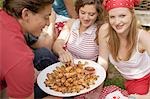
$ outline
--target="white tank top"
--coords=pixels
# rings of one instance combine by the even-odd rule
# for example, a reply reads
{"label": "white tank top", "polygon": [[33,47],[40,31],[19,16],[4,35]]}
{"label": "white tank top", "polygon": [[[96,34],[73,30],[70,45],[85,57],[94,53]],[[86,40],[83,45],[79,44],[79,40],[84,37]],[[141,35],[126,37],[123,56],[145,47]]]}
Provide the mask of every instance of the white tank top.
{"label": "white tank top", "polygon": [[91,26],[88,28],[87,29],[87,30],[81,33],[79,33],[80,22],[77,18],[77,20],[75,20],[71,28],[70,33],[71,33],[67,43],[67,48],[70,53],[71,51],[71,53],[75,59],[76,58],[87,59],[91,60],[96,61],[97,58],[99,53],[98,52],[98,45],[97,45],[95,40],[97,27],[96,26],[95,24]]}
{"label": "white tank top", "polygon": [[129,80],[136,79],[137,79],[141,78],[150,73],[150,55],[148,55],[148,53],[146,51],[142,53],[141,54],[138,50],[138,46],[139,38],[142,33],[142,30],[141,30],[138,35],[137,42],[136,51],[131,57],[128,61],[119,61],[117,62],[113,59],[112,55],[109,55],[109,59],[110,61],[115,67],[122,75],[125,78]]}

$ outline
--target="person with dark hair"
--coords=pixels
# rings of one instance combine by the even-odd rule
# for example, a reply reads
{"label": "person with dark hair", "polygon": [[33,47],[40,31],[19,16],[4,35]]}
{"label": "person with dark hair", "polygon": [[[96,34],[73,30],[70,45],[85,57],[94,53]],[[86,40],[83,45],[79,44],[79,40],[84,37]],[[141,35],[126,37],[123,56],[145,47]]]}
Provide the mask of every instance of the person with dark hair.
{"label": "person with dark hair", "polygon": [[0,60],[0,92],[5,89],[7,88],[7,95],[9,98],[18,99],[22,99],[20,98],[27,99],[34,99],[34,75],[35,71],[37,71],[34,67],[33,61],[34,57],[32,50],[29,48],[24,37],[25,33],[30,33],[36,37],[38,37],[42,31],[43,28],[47,25],[49,25],[49,17],[51,14],[51,10],[52,4],[55,0],[4,0],[2,9],[0,9],[0,33],[1,37],[0,42],[1,49],[0,50],[1,55]]}
{"label": "person with dark hair", "polygon": [[[129,99],[150,99],[150,43],[149,45],[150,39],[150,33],[149,33],[141,28],[141,26],[137,24],[136,16],[134,10],[134,6],[139,4],[141,0],[104,0],[103,4],[108,16],[108,21],[106,24],[102,25],[99,31],[100,34],[99,39],[100,46],[99,51],[100,55],[99,58],[99,62],[107,71],[108,65],[108,61],[110,61],[126,80],[124,84],[125,88],[129,95]],[[110,89],[105,92],[101,94],[105,94],[109,91],[113,90],[114,89]],[[105,97],[103,97],[99,99],[105,99]]]}

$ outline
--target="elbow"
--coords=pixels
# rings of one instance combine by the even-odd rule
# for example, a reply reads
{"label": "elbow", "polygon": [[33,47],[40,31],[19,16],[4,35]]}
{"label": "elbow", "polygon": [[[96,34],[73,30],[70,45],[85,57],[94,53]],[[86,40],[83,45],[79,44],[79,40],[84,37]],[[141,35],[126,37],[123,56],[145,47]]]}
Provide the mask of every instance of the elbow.
{"label": "elbow", "polygon": [[52,49],[54,52],[55,54],[56,52],[57,45],[56,47],[57,43],[56,40],[53,44]]}
{"label": "elbow", "polygon": [[100,64],[105,70],[106,72],[108,68],[108,62],[106,60],[101,57],[99,57],[98,60],[98,64]]}

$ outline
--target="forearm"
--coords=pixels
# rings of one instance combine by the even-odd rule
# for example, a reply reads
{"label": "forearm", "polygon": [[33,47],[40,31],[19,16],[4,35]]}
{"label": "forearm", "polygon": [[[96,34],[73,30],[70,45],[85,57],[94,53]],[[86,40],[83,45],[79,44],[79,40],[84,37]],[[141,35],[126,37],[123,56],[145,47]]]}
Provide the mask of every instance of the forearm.
{"label": "forearm", "polygon": [[107,61],[103,58],[100,56],[98,58],[98,62],[97,63],[101,65],[105,70],[106,72],[108,68],[108,61]]}
{"label": "forearm", "polygon": [[53,21],[51,17],[50,25],[44,28],[43,31],[40,36],[37,42],[33,45],[31,46],[34,48],[39,48],[44,47],[49,49],[50,50],[51,50],[54,42],[56,38],[56,34],[54,28],[55,30],[55,22],[54,18]]}
{"label": "forearm", "polygon": [[95,89],[94,88],[94,92],[86,94],[85,97],[85,99],[99,99],[103,86],[103,83]]}
{"label": "forearm", "polygon": [[64,0],[66,8],[67,8],[67,11],[69,15],[71,18],[75,18],[76,19],[78,15],[77,14],[75,10],[74,4],[73,0]]}
{"label": "forearm", "polygon": [[65,52],[64,44],[65,46],[65,44],[61,42],[56,40],[56,41],[53,46],[53,49],[54,53],[58,55],[59,57],[60,54]]}
{"label": "forearm", "polygon": [[55,27],[55,16],[54,11],[50,17],[50,25],[44,28],[43,31],[39,37],[36,43],[34,43],[31,47],[35,48],[39,48],[44,47],[49,49],[50,50],[51,50],[54,42],[56,38]]}
{"label": "forearm", "polygon": [[79,17],[78,16],[73,8],[71,9],[73,10],[69,9],[67,10],[70,17],[75,19]]}
{"label": "forearm", "polygon": [[104,82],[98,87],[97,86],[96,92],[100,92],[98,93],[100,94],[103,88]]}
{"label": "forearm", "polygon": [[31,46],[33,48],[40,48],[44,47],[49,49],[50,51],[52,49],[53,41],[54,43],[53,37],[52,37],[47,34],[43,34],[39,37],[38,41]]}

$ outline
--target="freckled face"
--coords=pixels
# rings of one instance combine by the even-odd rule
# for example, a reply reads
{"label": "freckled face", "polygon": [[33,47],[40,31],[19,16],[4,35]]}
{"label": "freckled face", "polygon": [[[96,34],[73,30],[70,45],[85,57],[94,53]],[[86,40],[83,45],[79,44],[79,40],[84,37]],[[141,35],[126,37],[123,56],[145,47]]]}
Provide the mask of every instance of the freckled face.
{"label": "freckled face", "polygon": [[128,33],[130,25],[131,25],[132,19],[132,14],[128,8],[119,7],[121,8],[116,8],[112,9],[108,12],[109,16],[109,20],[110,24],[115,31],[119,34],[120,32],[120,34],[123,33]]}
{"label": "freckled face", "polygon": [[92,5],[86,5],[80,8],[79,11],[79,18],[81,22],[81,26],[82,25],[87,28],[93,24],[94,24],[97,18],[98,14],[96,10],[96,9],[95,5],[91,4]]}

